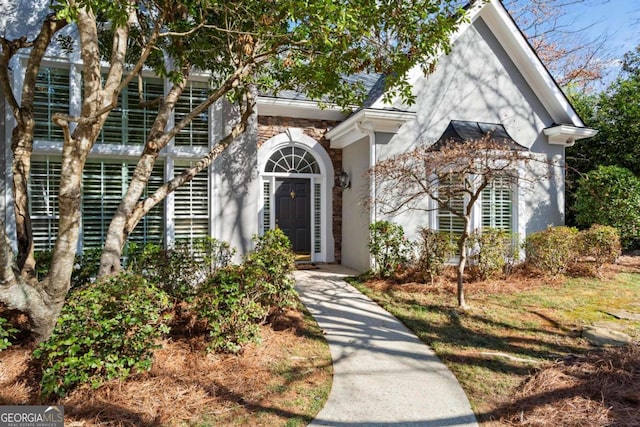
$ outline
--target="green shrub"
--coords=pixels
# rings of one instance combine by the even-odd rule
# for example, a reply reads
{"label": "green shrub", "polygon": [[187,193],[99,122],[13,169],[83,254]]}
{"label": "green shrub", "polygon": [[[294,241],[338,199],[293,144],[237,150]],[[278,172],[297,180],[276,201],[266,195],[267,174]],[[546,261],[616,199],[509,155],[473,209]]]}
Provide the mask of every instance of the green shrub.
{"label": "green shrub", "polygon": [[19,331],[11,326],[7,319],[0,317],[0,351],[4,350],[12,345],[12,339],[14,339],[17,332]]}
{"label": "green shrub", "polygon": [[640,246],[640,179],[627,169],[615,166],[601,166],[588,173],[578,181],[578,188],[576,192],[574,207],[577,224],[582,227],[588,227],[594,224],[608,225],[618,229],[623,248],[628,249]]}
{"label": "green shrub", "polygon": [[602,266],[608,263],[614,263],[620,255],[621,251],[621,245],[618,231],[613,227],[594,224],[588,229],[580,231],[578,235],[578,242],[580,255],[594,258],[596,270],[600,270]]}
{"label": "green shrub", "polygon": [[259,340],[259,331],[258,326],[266,317],[268,310],[258,302],[259,296],[253,289],[246,286],[243,268],[239,266],[231,266],[220,270],[199,287],[197,294],[193,302],[193,307],[204,330],[208,332],[210,339],[209,349],[215,351],[222,351],[235,353],[240,351],[244,344]]}
{"label": "green shrub", "polygon": [[533,267],[545,273],[555,276],[566,272],[569,267],[575,263],[579,254],[577,248],[577,229],[572,227],[558,226],[560,227],[551,227],[546,230],[533,233],[527,237],[525,244],[527,263]]}
{"label": "green shrub", "polygon": [[295,268],[295,255],[292,251],[290,241],[281,229],[277,228],[265,232],[263,236],[255,237],[255,250],[246,256],[243,264],[248,287],[252,288],[258,295],[257,301],[263,306],[271,311],[278,311],[283,308],[294,304],[297,294],[295,290],[295,280],[292,274]]}
{"label": "green shrub", "polygon": [[166,250],[155,244],[140,245],[133,243],[128,243],[126,253],[127,269],[144,277],[158,286],[176,300],[191,300],[195,295],[198,287],[206,280],[208,276],[229,265],[235,252],[228,243],[209,237],[198,239],[192,244],[186,241],[179,241],[170,249]]}
{"label": "green shrub", "polygon": [[483,280],[496,276],[496,275],[509,272],[511,268],[519,258],[518,249],[513,234],[505,230],[493,228],[482,228],[484,229],[474,231],[469,238],[469,245],[472,249],[470,269],[473,275]]}
{"label": "green shrub", "polygon": [[409,245],[405,236],[403,229],[400,225],[394,224],[388,221],[378,221],[371,224],[369,228],[370,233],[368,246],[370,253],[374,259],[374,273],[380,277],[389,277],[396,273],[399,269],[409,261]]}
{"label": "green shrub", "polygon": [[292,273],[295,267],[295,257],[290,248],[290,242],[282,230],[274,229],[266,232],[263,236],[255,238],[255,250],[247,255],[242,266],[230,266],[220,269],[198,288],[192,307],[202,326],[208,333],[211,340],[209,347],[213,351],[239,352],[246,343],[259,340],[258,325],[264,321],[268,315],[294,303],[297,294],[294,287],[295,283]]}
{"label": "green shrub", "polygon": [[416,267],[418,271],[422,276],[424,280],[433,283],[436,276],[441,275],[448,260],[455,255],[457,247],[455,243],[451,240],[450,234],[440,232],[426,228],[419,228],[418,231],[420,237],[416,244],[418,252]]}
{"label": "green shrub", "polygon": [[38,280],[42,280],[48,273],[50,267],[53,254],[53,251],[48,250],[46,251],[38,251],[34,252],[34,256],[36,264],[36,276]]}
{"label": "green shrub", "polygon": [[201,257],[204,262],[204,266],[207,270],[208,274],[214,274],[219,270],[225,268],[230,265],[235,254],[235,249],[230,247],[229,243],[210,237],[203,237],[195,240],[193,245],[196,258]]}
{"label": "green shrub", "polygon": [[34,361],[42,371],[41,392],[43,396],[57,395],[61,397],[78,386],[89,384],[96,389],[104,381],[116,378],[125,378],[132,373],[150,369],[152,362],[152,352],[157,346],[154,341],[169,331],[165,324],[168,319],[162,313],[169,307],[168,296],[140,276],[125,273],[99,281],[84,287],[71,294],[64,306],[53,333],[49,340],[39,345],[34,352]]}

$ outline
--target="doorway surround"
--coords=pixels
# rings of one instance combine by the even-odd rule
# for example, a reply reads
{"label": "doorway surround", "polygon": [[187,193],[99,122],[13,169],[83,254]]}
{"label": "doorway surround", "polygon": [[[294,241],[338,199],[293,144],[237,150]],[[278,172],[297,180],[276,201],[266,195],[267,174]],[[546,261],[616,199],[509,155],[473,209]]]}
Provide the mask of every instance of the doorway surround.
{"label": "doorway surround", "polygon": [[258,149],[258,165],[260,176],[260,199],[258,203],[258,227],[261,234],[278,226],[276,193],[280,182],[291,180],[299,182],[308,181],[310,193],[309,200],[310,230],[310,262],[334,262],[334,245],[332,221],[333,203],[334,169],[329,155],[319,142],[304,133],[302,128],[289,128],[284,132],[269,139]]}

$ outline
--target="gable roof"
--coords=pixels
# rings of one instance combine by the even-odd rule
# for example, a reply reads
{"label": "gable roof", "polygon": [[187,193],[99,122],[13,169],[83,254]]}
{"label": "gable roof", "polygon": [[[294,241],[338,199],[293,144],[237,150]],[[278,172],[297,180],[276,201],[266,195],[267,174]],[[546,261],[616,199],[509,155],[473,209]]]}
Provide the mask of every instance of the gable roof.
{"label": "gable roof", "polygon": [[[449,42],[453,45],[473,24],[476,20],[480,19],[484,21],[489,29],[513,62],[516,67],[550,115],[554,122],[579,127],[585,127],[583,122],[569,101],[524,35],[506,9],[500,0],[484,0],[482,1],[472,1],[468,8],[468,21],[460,26]],[[423,76],[422,69],[418,66],[409,72],[411,81],[415,81]],[[373,108],[384,108],[383,97],[379,96],[377,100],[369,106]]]}
{"label": "gable roof", "polygon": [[569,124],[578,127],[585,127],[584,123],[577,113],[564,93],[541,60],[524,34],[517,25],[500,0],[490,0],[486,7],[481,8],[476,18],[481,17],[492,31],[494,35],[508,54],[534,92],[557,123]]}
{"label": "gable roof", "polygon": [[[595,135],[596,130],[587,128],[567,98],[505,8],[500,0],[472,0],[468,8],[468,22],[462,24],[449,41],[453,45],[479,18],[483,21],[506,53],[554,122],[560,124],[544,132],[548,135],[553,134],[550,143],[569,146],[579,139]],[[381,89],[382,80],[378,80],[369,95],[367,105],[349,117],[325,135],[331,141],[332,147],[341,148],[364,136],[362,111],[386,111],[390,114],[394,114],[389,105],[384,102],[383,93]],[[424,76],[420,66],[416,66],[409,72],[409,80],[414,83]],[[370,131],[384,131],[375,127],[376,123],[369,123]],[[407,118],[405,112],[403,117],[395,122],[400,126]]]}

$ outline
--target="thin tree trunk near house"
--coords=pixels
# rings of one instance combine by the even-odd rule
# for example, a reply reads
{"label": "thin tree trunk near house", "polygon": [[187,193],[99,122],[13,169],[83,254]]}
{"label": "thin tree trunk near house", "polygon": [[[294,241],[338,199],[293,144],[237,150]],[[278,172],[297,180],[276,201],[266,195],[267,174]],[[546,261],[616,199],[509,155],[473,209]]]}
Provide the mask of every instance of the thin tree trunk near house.
{"label": "thin tree trunk near house", "polygon": [[457,292],[458,306],[461,308],[467,308],[464,291],[464,272],[466,267],[467,259],[466,243],[470,234],[469,232],[470,222],[470,210],[468,210],[467,215],[463,216],[464,224],[464,229],[458,240],[459,263],[457,269]]}
{"label": "thin tree trunk near house", "polygon": [[466,249],[466,237],[461,237],[458,242],[459,260],[457,271],[457,292],[458,306],[462,308],[466,308],[466,304],[464,292],[464,282],[463,278],[467,260]]}
{"label": "thin tree trunk near house", "polygon": [[[12,163],[12,186],[13,190],[16,233],[18,252],[16,262],[20,274],[28,281],[35,278],[35,264],[31,217],[29,211],[28,180],[30,175],[35,123],[33,112],[33,104],[38,72],[47,48],[56,33],[67,25],[67,21],[58,19],[54,14],[50,14],[44,19],[37,35],[33,41],[29,42],[26,37],[12,40],[2,38],[0,42],[2,46],[2,52],[0,56],[0,81],[3,97],[11,108],[16,124],[12,132],[11,147],[13,156]],[[11,60],[20,50],[30,48],[19,100],[13,90],[9,73]]]}
{"label": "thin tree trunk near house", "polygon": [[142,196],[151,176],[155,163],[160,152],[168,143],[170,139],[164,131],[179,98],[183,92],[187,82],[189,65],[185,65],[182,72],[183,78],[180,82],[175,84],[162,102],[155,120],[151,127],[148,139],[145,143],[144,150],[137,164],[128,187],[110,223],[101,255],[99,273],[100,277],[116,274],[121,270],[121,260],[125,243],[131,230],[127,230],[126,226],[136,205]]}
{"label": "thin tree trunk near house", "polygon": [[29,209],[28,182],[31,166],[31,156],[33,148],[33,133],[35,126],[33,114],[30,108],[20,108],[16,114],[17,124],[12,133],[12,149],[13,155],[12,168],[15,222],[16,226],[16,236],[18,251],[16,263],[21,275],[26,279],[35,278],[35,268],[34,245],[31,219]]}
{"label": "thin tree trunk near house", "polygon": [[2,282],[0,286],[0,299],[10,309],[20,311],[26,315],[34,338],[38,342],[46,340],[52,333],[70,287],[70,280],[74,265],[80,225],[80,202],[82,170],[91,145],[88,141],[94,134],[92,126],[86,126],[84,131],[76,132],[79,139],[70,138],[65,140],[61,167],[59,201],[59,229],[48,274],[43,280],[37,281],[35,277],[27,277],[23,274],[16,274],[13,270],[12,249],[4,225],[1,230],[0,259],[5,265],[2,271]]}

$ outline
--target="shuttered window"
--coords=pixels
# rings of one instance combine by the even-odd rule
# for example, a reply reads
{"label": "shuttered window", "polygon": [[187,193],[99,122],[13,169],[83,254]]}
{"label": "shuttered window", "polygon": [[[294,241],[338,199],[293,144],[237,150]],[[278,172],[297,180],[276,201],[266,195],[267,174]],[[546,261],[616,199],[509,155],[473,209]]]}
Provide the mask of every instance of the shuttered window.
{"label": "shuttered window", "polygon": [[272,213],[271,206],[271,181],[263,181],[263,230],[266,231],[271,228],[271,217]]}
{"label": "shuttered window", "polygon": [[508,231],[512,231],[513,208],[513,186],[510,177],[496,177],[482,192],[482,226],[500,229]]}
{"label": "shuttered window", "polygon": [[39,140],[63,140],[63,134],[61,128],[51,121],[52,115],[57,112],[67,114],[69,113],[69,70],[44,67],[42,67],[38,73],[35,87],[34,96],[33,110],[35,122],[34,139]]}
{"label": "shuttered window", "polygon": [[[439,208],[437,213],[438,225],[438,231],[449,233],[453,235],[460,235],[464,230],[464,222],[463,218],[453,214],[449,209]],[[462,212],[464,205],[462,197],[450,200],[447,206],[458,212]]]}
{"label": "shuttered window", "polygon": [[[460,213],[464,211],[464,198],[462,194],[453,194],[447,202],[445,206],[439,206],[437,213],[438,230],[442,232],[449,233],[453,235],[460,235],[464,230],[464,220],[459,216],[455,215],[452,211]],[[448,176],[440,179],[440,191],[445,192],[450,186],[455,185],[456,176]]]}
{"label": "shuttered window", "polygon": [[[179,133],[175,138],[175,144],[182,146],[209,146],[209,120],[208,109],[197,116],[184,128]],[[208,84],[201,82],[190,82],[185,89],[178,101],[175,108],[175,122],[177,123],[187,115],[202,102],[208,98]]]}
{"label": "shuttered window", "polygon": [[321,221],[321,183],[314,183],[314,204],[313,208],[314,222],[314,253],[321,253],[322,244]]}
{"label": "shuttered window", "polygon": [[[98,138],[97,143],[123,145],[141,145],[146,142],[151,126],[157,115],[158,109],[158,100],[164,95],[162,80],[153,78],[143,78],[141,82],[134,78],[126,89],[122,91],[118,100],[118,106],[109,113],[104,126]],[[140,93],[140,84],[142,88],[142,93]]]}
{"label": "shuttered window", "polygon": [[30,200],[31,204],[30,209],[35,250],[38,251],[44,251],[53,249],[58,230],[58,220],[59,216],[58,205],[60,163],[56,161],[51,161],[47,158],[40,160],[33,160],[31,168],[31,175],[29,183]]}
{"label": "shuttered window", "polygon": [[[195,176],[192,180],[175,190],[174,199],[174,213],[175,235],[176,241],[187,241],[192,243],[194,239],[209,236],[209,201],[208,169],[205,169]],[[190,165],[176,162],[175,175],[179,174]]]}
{"label": "shuttered window", "polygon": [[[82,217],[82,248],[96,248],[103,244],[110,222],[127,188],[134,165],[125,162],[92,160],[87,163],[83,172]],[[38,251],[52,249],[57,235],[58,225],[58,202],[60,167],[60,162],[45,158],[32,161],[32,175],[30,183],[30,197],[35,246]],[[128,239],[142,244],[149,243],[160,244],[163,240],[164,221],[163,204],[159,203],[140,222],[131,234]],[[157,164],[149,181],[145,196],[159,187],[163,181],[163,168],[161,164]]]}
{"label": "shuttered window", "polygon": [[[101,161],[88,161],[83,174],[83,192],[82,203],[83,225],[83,248],[90,248],[100,247],[104,241],[111,219],[127,189],[129,181],[135,167],[134,163]],[[142,244],[149,243],[160,244],[163,240],[163,228],[164,220],[162,202],[153,208],[140,222],[129,236],[129,240]],[[163,183],[163,169],[162,164],[156,164],[143,198]]]}

